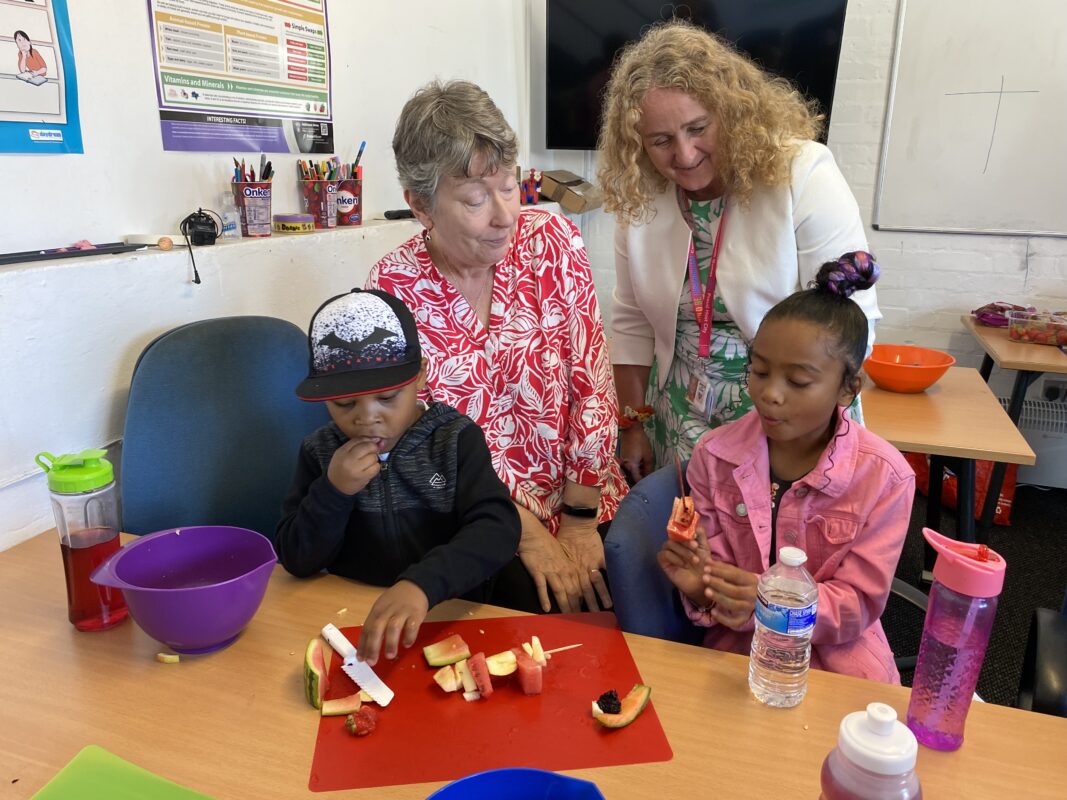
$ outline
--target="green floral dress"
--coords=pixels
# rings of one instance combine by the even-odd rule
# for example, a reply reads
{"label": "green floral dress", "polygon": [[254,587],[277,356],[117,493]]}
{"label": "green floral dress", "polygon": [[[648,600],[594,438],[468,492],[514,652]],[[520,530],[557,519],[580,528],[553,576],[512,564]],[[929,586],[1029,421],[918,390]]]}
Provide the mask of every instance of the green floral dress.
{"label": "green floral dress", "polygon": [[[752,403],[745,388],[748,357],[748,344],[723,302],[717,288],[714,297],[714,311],[709,360],[706,365],[712,395],[710,420],[692,409],[687,399],[692,371],[701,363],[698,355],[699,331],[687,272],[680,288],[674,357],[669,365],[665,383],[661,391],[657,389],[660,370],[666,366],[654,361],[651,370],[648,402],[654,406],[655,414],[645,426],[650,438],[657,467],[672,463],[676,454],[684,460],[689,458],[698,439],[708,430],[741,417],[751,409]],[[690,208],[694,228],[693,235],[701,286],[706,285],[713,247],[724,205],[724,197],[708,201],[692,201]]]}

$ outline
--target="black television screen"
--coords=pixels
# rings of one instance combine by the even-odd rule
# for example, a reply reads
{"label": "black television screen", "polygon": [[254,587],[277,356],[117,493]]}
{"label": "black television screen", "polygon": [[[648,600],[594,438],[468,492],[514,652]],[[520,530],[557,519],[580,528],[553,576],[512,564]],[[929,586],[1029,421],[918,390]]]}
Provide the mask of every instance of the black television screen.
{"label": "black television screen", "polygon": [[847,0],[691,0],[686,3],[665,3],[661,0],[547,0],[547,53],[546,144],[549,149],[595,149],[598,132],[602,95],[616,51],[638,37],[651,24],[663,19],[685,18],[725,37],[770,72],[788,79],[806,96],[815,100],[829,121],[835,85]]}

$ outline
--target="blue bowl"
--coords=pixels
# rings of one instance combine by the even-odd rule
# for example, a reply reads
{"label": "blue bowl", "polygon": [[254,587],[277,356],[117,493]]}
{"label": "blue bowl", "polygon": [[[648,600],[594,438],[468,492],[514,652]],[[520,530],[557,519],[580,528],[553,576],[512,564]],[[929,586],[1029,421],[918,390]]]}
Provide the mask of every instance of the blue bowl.
{"label": "blue bowl", "polygon": [[503,768],[474,774],[455,781],[431,794],[426,800],[479,800],[483,798],[497,799],[503,797],[509,800],[605,800],[603,796],[594,783],[549,771],[529,768]]}

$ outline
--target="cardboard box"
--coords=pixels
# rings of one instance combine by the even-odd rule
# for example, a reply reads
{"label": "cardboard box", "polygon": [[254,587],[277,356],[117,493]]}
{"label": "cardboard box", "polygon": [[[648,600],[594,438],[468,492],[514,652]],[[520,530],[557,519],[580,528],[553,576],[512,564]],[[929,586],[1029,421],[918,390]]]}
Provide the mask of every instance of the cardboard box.
{"label": "cardboard box", "polygon": [[603,200],[602,194],[597,187],[571,172],[564,170],[555,170],[542,172],[541,196],[557,202],[566,210],[573,213],[582,213],[601,207]]}

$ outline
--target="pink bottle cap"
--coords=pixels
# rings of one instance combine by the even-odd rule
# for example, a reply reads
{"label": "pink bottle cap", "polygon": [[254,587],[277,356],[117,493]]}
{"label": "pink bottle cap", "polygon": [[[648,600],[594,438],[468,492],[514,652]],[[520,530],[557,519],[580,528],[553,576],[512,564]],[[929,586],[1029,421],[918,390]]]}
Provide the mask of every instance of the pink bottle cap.
{"label": "pink bottle cap", "polygon": [[934,578],[949,589],[966,596],[987,598],[998,596],[1003,588],[1006,563],[1003,557],[985,545],[956,541],[924,526],[923,534],[927,541],[938,553],[933,572]]}

